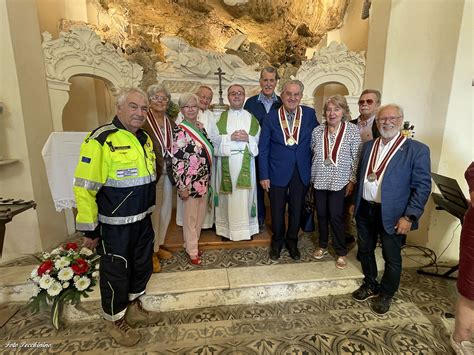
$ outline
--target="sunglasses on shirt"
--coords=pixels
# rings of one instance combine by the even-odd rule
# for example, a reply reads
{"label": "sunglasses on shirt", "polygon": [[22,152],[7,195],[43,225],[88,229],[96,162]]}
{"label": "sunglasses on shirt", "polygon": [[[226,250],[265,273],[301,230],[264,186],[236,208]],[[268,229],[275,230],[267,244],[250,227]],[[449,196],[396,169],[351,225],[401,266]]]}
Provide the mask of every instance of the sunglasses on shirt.
{"label": "sunglasses on shirt", "polygon": [[358,105],[360,106],[366,103],[368,104],[366,105],[371,105],[375,102],[373,101],[375,100],[369,99],[365,100],[360,100],[358,101]]}

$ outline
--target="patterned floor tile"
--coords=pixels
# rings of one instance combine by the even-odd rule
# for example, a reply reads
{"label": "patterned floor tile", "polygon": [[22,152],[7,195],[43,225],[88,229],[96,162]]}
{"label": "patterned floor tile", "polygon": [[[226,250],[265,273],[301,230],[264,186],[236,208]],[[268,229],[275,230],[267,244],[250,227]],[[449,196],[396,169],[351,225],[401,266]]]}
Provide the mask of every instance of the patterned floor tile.
{"label": "patterned floor tile", "polygon": [[[132,349],[121,348],[106,335],[102,321],[71,323],[57,333],[50,324],[48,311],[32,315],[24,309],[17,312],[0,330],[2,354],[27,354],[44,353],[46,349],[37,347],[46,344],[48,353],[124,354],[308,354],[450,354],[449,337],[452,326],[448,328],[443,314],[453,311],[456,294],[455,281],[419,275],[412,268],[403,271],[400,290],[394,299],[390,312],[382,316],[375,315],[369,308],[369,302],[355,302],[350,294],[264,304],[226,306],[167,312],[163,312],[159,323],[155,326],[138,328],[143,340]],[[243,252],[222,256],[220,260],[231,265],[254,262],[250,254]],[[39,345],[35,347],[11,348],[9,344]],[[100,302],[88,304],[96,313],[100,308]]]}

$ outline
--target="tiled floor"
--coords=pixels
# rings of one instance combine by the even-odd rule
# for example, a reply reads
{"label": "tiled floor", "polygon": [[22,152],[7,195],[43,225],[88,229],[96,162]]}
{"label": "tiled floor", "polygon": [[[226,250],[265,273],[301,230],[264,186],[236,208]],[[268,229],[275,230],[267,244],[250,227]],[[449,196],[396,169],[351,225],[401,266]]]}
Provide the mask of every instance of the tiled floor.
{"label": "tiled floor", "polygon": [[[421,276],[411,269],[404,271],[402,284],[390,312],[383,316],[377,316],[371,312],[367,303],[354,302],[349,295],[321,297],[297,301],[245,306],[212,307],[185,311],[163,312],[157,325],[139,329],[143,340],[133,349],[121,348],[106,336],[101,322],[75,323],[56,333],[48,323],[48,313],[42,313],[32,316],[25,311],[19,311],[0,331],[3,342],[3,353],[43,353],[46,348],[51,353],[68,353],[179,354],[450,354],[449,333],[443,315],[447,312],[452,312],[455,295],[454,281]],[[15,345],[24,344],[37,347],[8,348]]]}
{"label": "tiled floor", "polygon": [[[106,335],[102,321],[70,323],[58,333],[50,326],[47,312],[32,315],[21,309],[0,328],[1,346],[2,353],[32,353],[151,354],[308,354],[450,354],[449,335],[452,321],[446,321],[444,314],[453,310],[456,295],[454,281],[419,275],[412,269],[406,269],[403,274],[401,286],[390,312],[383,316],[378,316],[371,312],[367,302],[360,303],[352,300],[350,294],[324,297],[316,297],[296,301],[261,304],[211,307],[188,310],[162,312],[160,321],[156,325],[139,329],[143,340],[131,349],[121,348]],[[268,259],[268,249],[262,247],[251,249],[215,250],[206,252],[203,267],[211,269],[294,263],[284,252],[283,257],[276,262]],[[164,273],[196,269],[188,263],[185,253],[175,253],[174,259],[164,262]],[[300,263],[312,262],[311,254],[314,249],[313,236],[305,235],[300,242],[302,257]],[[97,311],[101,306],[96,302],[90,302],[86,304],[90,311]],[[3,313],[16,306],[12,304],[0,309]]]}

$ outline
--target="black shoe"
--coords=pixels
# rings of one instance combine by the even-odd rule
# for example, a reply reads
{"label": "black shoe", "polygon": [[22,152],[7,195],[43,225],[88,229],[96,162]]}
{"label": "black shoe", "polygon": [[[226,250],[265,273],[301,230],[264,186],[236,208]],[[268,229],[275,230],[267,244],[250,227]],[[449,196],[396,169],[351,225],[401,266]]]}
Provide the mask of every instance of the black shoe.
{"label": "black shoe", "polygon": [[367,284],[363,284],[359,289],[355,290],[352,294],[352,298],[357,301],[361,302],[371,298],[376,297],[378,296],[378,292],[370,288]]}
{"label": "black shoe", "polygon": [[373,299],[374,300],[370,303],[370,307],[372,311],[380,315],[382,315],[388,312],[392,301],[392,297],[385,295],[380,295]]}
{"label": "black shoe", "polygon": [[269,252],[269,256],[271,260],[278,260],[280,257],[280,250],[276,250],[272,248],[271,248]]}
{"label": "black shoe", "polygon": [[297,247],[293,248],[290,248],[289,251],[290,257],[294,260],[300,260],[300,253]]}

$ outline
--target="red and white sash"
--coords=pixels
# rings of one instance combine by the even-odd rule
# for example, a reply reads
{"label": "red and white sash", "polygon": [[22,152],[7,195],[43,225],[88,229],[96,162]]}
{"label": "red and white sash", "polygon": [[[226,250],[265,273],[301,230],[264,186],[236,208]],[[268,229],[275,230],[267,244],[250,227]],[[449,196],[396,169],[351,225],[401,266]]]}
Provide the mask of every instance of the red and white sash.
{"label": "red and white sash", "polygon": [[323,159],[324,157],[323,163],[327,166],[331,164],[337,166],[338,159],[342,142],[344,138],[346,130],[346,123],[341,121],[335,135],[335,140],[331,147],[329,137],[329,128],[327,124],[324,129],[323,136]]}
{"label": "red and white sash", "polygon": [[381,137],[378,137],[375,141],[372,147],[369,159],[366,175],[367,180],[370,182],[378,181],[391,160],[400,147],[401,147],[407,138],[399,133],[395,139],[394,143],[388,152],[383,159],[379,162],[377,162],[379,149],[381,142]]}
{"label": "red and white sash", "polygon": [[293,146],[294,144],[298,144],[300,131],[300,127],[302,118],[302,111],[300,106],[298,106],[295,115],[292,128],[290,132],[286,111],[283,106],[278,110],[279,121],[282,132],[284,136],[284,141],[287,146]]}
{"label": "red and white sash", "polygon": [[150,109],[147,115],[147,119],[155,136],[160,144],[163,158],[167,155],[172,156],[172,130],[171,125],[168,118],[164,115],[164,133],[158,123]]}

